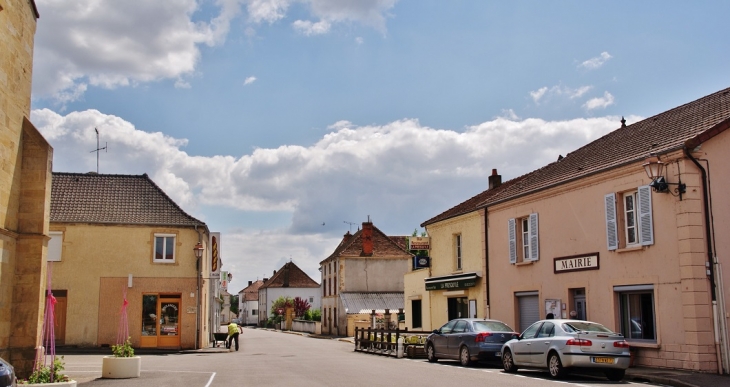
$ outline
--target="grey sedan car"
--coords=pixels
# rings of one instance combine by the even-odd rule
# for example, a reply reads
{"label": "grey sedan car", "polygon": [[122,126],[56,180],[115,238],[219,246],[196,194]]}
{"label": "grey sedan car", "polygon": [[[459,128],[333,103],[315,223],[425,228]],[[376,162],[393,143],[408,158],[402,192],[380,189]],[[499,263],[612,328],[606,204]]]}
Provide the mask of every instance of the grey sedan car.
{"label": "grey sedan car", "polygon": [[427,356],[429,362],[436,362],[439,358],[459,360],[462,366],[470,365],[475,361],[500,360],[500,352],[503,344],[518,334],[511,328],[501,321],[484,319],[465,318],[451,320],[428,336],[426,340],[425,348]]}
{"label": "grey sedan car", "polygon": [[516,372],[520,367],[547,369],[553,378],[563,378],[571,368],[593,369],[604,372],[608,380],[617,381],[623,379],[630,362],[629,345],[621,334],[612,331],[598,323],[579,320],[542,320],[533,324],[516,338],[505,343],[501,350],[503,367],[506,372]]}

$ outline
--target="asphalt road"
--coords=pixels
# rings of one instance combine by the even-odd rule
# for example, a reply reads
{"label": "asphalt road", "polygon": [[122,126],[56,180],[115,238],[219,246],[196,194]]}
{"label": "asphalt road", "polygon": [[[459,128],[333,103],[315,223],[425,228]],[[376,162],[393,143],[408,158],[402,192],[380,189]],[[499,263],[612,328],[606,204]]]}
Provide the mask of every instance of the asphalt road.
{"label": "asphalt road", "polygon": [[101,355],[65,355],[66,373],[79,382],[79,386],[152,386],[156,387],[175,386],[198,387],[237,386],[290,386],[305,387],[342,386],[368,387],[379,386],[425,386],[452,387],[456,382],[460,386],[559,386],[570,386],[637,385],[629,382],[611,382],[602,377],[572,375],[562,381],[552,381],[546,372],[530,371],[520,371],[517,375],[504,373],[498,365],[479,365],[475,367],[464,368],[454,361],[440,361],[434,365],[424,360],[397,359],[353,351],[354,344],[336,340],[322,339],[257,329],[243,329],[240,351],[227,353],[194,353],[163,355],[142,355],[142,370],[140,378],[122,380],[101,379]]}

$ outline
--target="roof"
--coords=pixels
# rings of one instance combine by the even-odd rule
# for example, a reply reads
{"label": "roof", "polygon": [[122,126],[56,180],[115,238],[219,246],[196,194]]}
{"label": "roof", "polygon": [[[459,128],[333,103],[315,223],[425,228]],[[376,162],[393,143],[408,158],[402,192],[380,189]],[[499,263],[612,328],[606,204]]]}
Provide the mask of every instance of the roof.
{"label": "roof", "polygon": [[257,280],[239,292],[240,293],[244,293],[243,301],[258,301],[258,292],[259,288],[263,285],[263,280]]}
{"label": "roof", "polygon": [[292,288],[317,288],[321,286],[297,266],[292,262],[288,262],[267,281],[262,284],[258,289],[273,288],[281,288],[285,287]]}
{"label": "roof", "polygon": [[[373,236],[372,234],[373,253],[367,257],[388,257],[401,256],[411,258],[412,254],[406,250],[406,244],[405,237],[398,236],[392,237],[388,236],[372,224]],[[359,229],[356,233],[352,235],[348,232],[333,253],[321,262],[320,264],[334,257],[347,256],[361,256],[363,243],[362,238],[363,229]],[[402,238],[402,240],[397,239]]]}
{"label": "roof", "polygon": [[633,124],[621,127],[590,143],[570,153],[563,158],[527,174],[508,181],[493,189],[485,191],[454,207],[424,222],[422,226],[471,212],[483,207],[495,204],[625,165],[646,159],[651,154],[662,154],[681,149],[686,145],[693,147],[730,127],[730,87]]}
{"label": "roof", "polygon": [[391,313],[397,313],[399,309],[404,308],[404,292],[347,292],[345,293],[340,293],[340,298],[345,308],[347,314],[371,313],[374,308],[377,313],[385,313],[385,309],[389,309]]}
{"label": "roof", "polygon": [[157,186],[147,175],[127,175],[63,173],[53,172],[52,177],[50,222],[151,225],[178,226],[206,226],[203,222],[191,216],[184,211]]}

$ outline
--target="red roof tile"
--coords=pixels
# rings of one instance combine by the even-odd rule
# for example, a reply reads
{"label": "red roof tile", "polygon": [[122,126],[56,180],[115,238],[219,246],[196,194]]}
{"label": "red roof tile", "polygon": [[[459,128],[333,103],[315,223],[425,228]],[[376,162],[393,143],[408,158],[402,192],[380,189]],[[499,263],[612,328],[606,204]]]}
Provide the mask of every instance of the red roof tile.
{"label": "red roof tile", "polygon": [[[397,256],[409,257],[413,256],[406,250],[405,237],[392,237],[387,235],[373,225],[373,238],[372,236],[373,252],[371,257],[399,257]],[[362,250],[362,236],[363,230],[359,229],[355,234],[349,235],[349,231],[345,236],[334,252],[320,263],[321,264],[332,258],[342,256],[361,256]],[[396,240],[399,238],[403,239],[400,241]]]}
{"label": "red roof tile", "polygon": [[270,288],[279,288],[283,287],[296,288],[318,288],[320,285],[310,277],[292,262],[288,262],[267,281],[262,284],[259,289]]}

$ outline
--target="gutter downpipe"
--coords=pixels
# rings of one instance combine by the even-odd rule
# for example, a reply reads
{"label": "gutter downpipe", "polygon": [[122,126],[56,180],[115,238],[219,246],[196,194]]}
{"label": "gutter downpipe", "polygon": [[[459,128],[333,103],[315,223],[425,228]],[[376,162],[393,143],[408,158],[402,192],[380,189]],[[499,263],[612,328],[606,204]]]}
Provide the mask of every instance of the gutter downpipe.
{"label": "gutter downpipe", "polygon": [[[201,322],[200,324],[202,303],[201,302],[201,265],[203,257],[196,259],[196,264],[197,296],[196,319],[196,331],[195,348],[200,350],[200,330]],[[197,223],[195,226],[195,230],[198,234],[199,238],[198,242],[202,244],[202,233],[198,230]]]}
{"label": "gutter downpipe", "polygon": [[723,365],[727,359],[725,355],[725,350],[721,351],[719,327],[721,323],[718,313],[718,304],[717,300],[715,275],[716,273],[715,266],[717,262],[713,255],[712,227],[709,202],[708,181],[706,169],[691,155],[690,151],[686,145],[683,149],[685,154],[697,167],[701,171],[703,190],[703,203],[705,223],[706,225],[705,229],[707,245],[708,265],[711,289],[711,296],[714,325],[714,334],[716,354],[718,358],[718,374],[723,374]]}
{"label": "gutter downpipe", "polygon": [[488,230],[488,208],[484,206],[484,221],[485,255],[485,269],[484,271],[485,275],[486,307],[486,318],[490,319],[491,317],[490,287],[489,262],[489,253]]}

